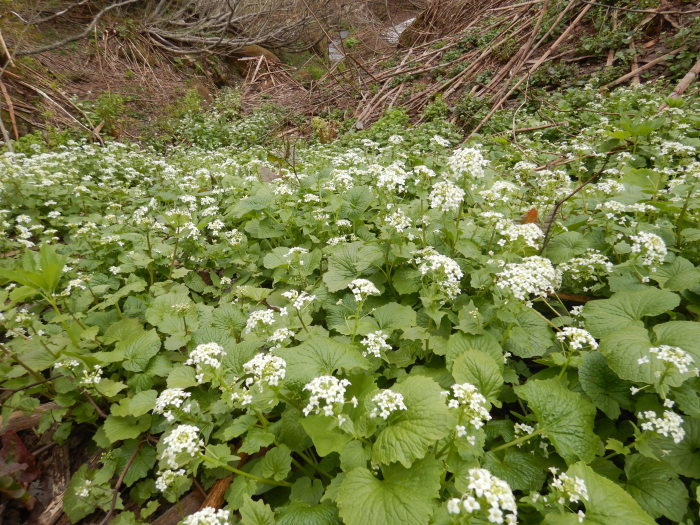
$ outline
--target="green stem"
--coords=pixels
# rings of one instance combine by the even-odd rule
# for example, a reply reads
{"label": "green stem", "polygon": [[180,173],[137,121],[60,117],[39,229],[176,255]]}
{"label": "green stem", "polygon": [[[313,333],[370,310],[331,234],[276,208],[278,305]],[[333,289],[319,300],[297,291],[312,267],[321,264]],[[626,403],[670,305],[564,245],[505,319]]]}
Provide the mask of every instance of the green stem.
{"label": "green stem", "polygon": [[14,361],[23,368],[38,381],[43,381],[45,378],[26,364],[2,344],[0,344],[0,350],[7,356]]}
{"label": "green stem", "polygon": [[291,487],[291,483],[283,481],[278,481],[260,477],[236,468],[209,457],[204,454],[200,454],[202,458],[209,463],[216,465],[235,474],[255,480],[259,483],[276,486]]}
{"label": "green stem", "polygon": [[174,270],[175,260],[176,262],[176,257],[179,245],[179,239],[180,241],[179,235],[176,239],[176,240],[172,257],[168,276],[168,280],[172,278],[172,274]]}
{"label": "green stem", "polygon": [[538,429],[533,432],[529,434],[520,437],[512,441],[498,446],[490,450],[489,452],[495,452],[506,449],[518,444],[523,443],[536,436],[542,433],[542,429]]}

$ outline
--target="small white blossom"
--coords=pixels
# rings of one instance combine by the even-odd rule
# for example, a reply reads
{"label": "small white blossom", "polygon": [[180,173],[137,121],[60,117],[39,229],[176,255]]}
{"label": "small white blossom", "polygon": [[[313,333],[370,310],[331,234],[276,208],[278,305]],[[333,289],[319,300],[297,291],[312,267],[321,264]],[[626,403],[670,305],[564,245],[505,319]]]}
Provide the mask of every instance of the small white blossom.
{"label": "small white blossom", "polygon": [[685,436],[685,431],[682,426],[684,421],[680,415],[672,411],[665,410],[662,417],[658,417],[654,411],[649,411],[639,412],[637,416],[641,422],[640,428],[644,431],[648,431],[656,433],[665,437],[671,437],[676,444],[682,442]]}
{"label": "small white blossom", "polygon": [[342,409],[342,406],[345,402],[345,397],[346,387],[351,385],[347,379],[339,379],[332,376],[321,376],[315,378],[310,382],[304,386],[304,390],[310,391],[311,395],[308,403],[303,410],[304,416],[313,413],[329,416],[336,415],[336,409]]}
{"label": "small white blossom", "polygon": [[475,386],[469,383],[457,384],[452,386],[452,397],[448,402],[448,407],[457,409],[461,409],[461,415],[466,418],[470,425],[477,429],[481,428],[485,422],[491,419],[489,412],[490,405],[488,401],[478,390]]}
{"label": "small white blossom", "polygon": [[179,478],[184,478],[187,472],[183,469],[173,470],[168,469],[164,471],[159,472],[155,482],[155,486],[158,491],[163,492],[167,491],[177,480]]}
{"label": "small white blossom", "polygon": [[[176,469],[190,460],[194,457],[198,455],[204,444],[203,440],[199,436],[199,429],[193,425],[179,425],[164,437],[162,438],[163,448],[161,459],[169,469]],[[187,458],[184,463],[182,458]]]}
{"label": "small white blossom", "polygon": [[548,293],[554,293],[561,283],[561,276],[549,260],[538,256],[531,256],[523,259],[521,263],[511,263],[506,265],[504,270],[496,275],[496,284],[499,288],[510,290],[515,297],[522,300],[526,300],[532,295],[543,297]]}
{"label": "small white blossom", "polygon": [[[655,358],[668,364],[675,368],[679,373],[684,374],[690,371],[689,367],[692,366],[694,361],[692,355],[678,347],[666,345],[659,345],[661,346],[650,348],[649,351]],[[695,369],[695,373],[697,374],[697,369]]]}
{"label": "small white blossom", "polygon": [[574,327],[563,327],[556,335],[557,339],[563,343],[567,341],[570,347],[575,350],[579,350],[584,347],[588,346],[595,351],[598,348],[598,344],[591,334],[587,331],[583,329]]}
{"label": "small white blossom", "polygon": [[221,363],[221,358],[224,354],[223,348],[215,342],[210,342],[212,343],[201,344],[191,351],[189,358],[185,362],[186,365],[195,365],[196,369],[196,379],[200,384],[203,380],[205,367],[209,367],[215,369],[219,367]]}
{"label": "small white blossom", "polygon": [[181,521],[180,525],[228,525],[231,523],[230,518],[230,511],[223,509],[216,509],[212,507],[205,507],[205,508],[188,516]]}
{"label": "small white blossom", "polygon": [[517,523],[517,506],[515,498],[507,482],[492,475],[488,470],[479,468],[469,469],[467,491],[461,498],[455,498],[448,501],[447,506],[448,514],[465,514],[469,516],[479,512],[478,516],[486,521],[499,524],[506,523],[510,525]]}
{"label": "small white blossom", "polygon": [[355,279],[347,286],[352,292],[357,302],[364,301],[368,296],[373,295],[380,295],[380,292],[372,282],[366,279]]}
{"label": "small white blossom", "polygon": [[245,382],[246,386],[251,387],[255,385],[258,389],[262,389],[264,385],[271,386],[279,386],[281,380],[283,380],[286,374],[286,362],[283,358],[269,354],[258,353],[250,361],[246,362],[243,366],[245,373],[251,375]]}
{"label": "small white blossom", "polygon": [[370,418],[374,418],[378,416],[385,420],[389,417],[391,413],[402,410],[408,410],[404,403],[404,398],[402,394],[386,389],[387,390],[382,390],[373,397],[372,400],[375,405],[369,415]]}
{"label": "small white blossom", "polygon": [[153,411],[154,413],[163,415],[168,421],[172,422],[175,418],[173,411],[173,409],[183,409],[183,411],[188,412],[190,406],[183,403],[191,397],[191,393],[187,392],[181,388],[171,388],[162,391],[156,400]]}
{"label": "small white blossom", "polygon": [[438,209],[444,212],[457,211],[464,199],[465,192],[460,188],[448,180],[444,180],[435,183],[429,196],[430,208]]}
{"label": "small white blossom", "polygon": [[631,252],[640,254],[643,265],[653,267],[663,263],[668,250],[662,238],[655,234],[647,232],[639,232],[639,234],[630,236],[633,243],[631,247]]}
{"label": "small white blossom", "polygon": [[363,356],[373,355],[375,357],[381,357],[381,350],[391,350],[391,346],[387,342],[388,335],[381,330],[369,333],[360,341],[364,348],[363,352]]}
{"label": "small white blossom", "polygon": [[271,326],[274,322],[274,311],[270,309],[266,309],[262,310],[258,310],[251,312],[247,320],[245,330],[244,328],[244,333],[248,333],[252,332],[257,329],[258,325],[267,326]]}

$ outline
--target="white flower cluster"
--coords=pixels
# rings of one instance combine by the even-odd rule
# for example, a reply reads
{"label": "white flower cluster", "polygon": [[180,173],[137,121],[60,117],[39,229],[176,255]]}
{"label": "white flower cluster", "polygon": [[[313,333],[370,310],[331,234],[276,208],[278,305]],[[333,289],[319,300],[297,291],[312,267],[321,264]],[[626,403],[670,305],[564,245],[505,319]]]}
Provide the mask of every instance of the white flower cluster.
{"label": "white flower cluster", "polygon": [[682,426],[684,421],[682,417],[674,412],[669,410],[665,410],[662,417],[658,417],[654,411],[644,411],[637,414],[638,418],[643,421],[639,427],[644,431],[650,431],[666,437],[671,437],[676,444],[682,442],[685,436],[685,431]]}
{"label": "white flower cluster", "polygon": [[467,148],[456,149],[448,159],[447,163],[448,167],[455,175],[460,176],[465,174],[477,179],[484,177],[484,167],[488,165],[488,161],[485,160],[480,150],[473,148],[465,147]]}
{"label": "white flower cluster", "polygon": [[218,368],[221,363],[221,358],[224,354],[223,348],[218,344],[212,341],[211,343],[201,344],[191,351],[189,357],[185,362],[186,365],[195,365],[196,369],[196,380],[201,383],[203,380],[205,367]]}
{"label": "white flower cluster", "polygon": [[463,414],[474,428],[479,429],[484,425],[484,422],[491,419],[489,412],[490,402],[478,391],[477,387],[469,383],[462,384],[456,384],[452,386],[452,398],[448,402],[448,408],[461,408]]}
{"label": "white flower cluster", "polygon": [[169,388],[160,393],[160,394],[156,400],[153,413],[163,415],[167,421],[172,422],[175,418],[174,409],[182,409],[184,412],[189,413],[191,407],[189,403],[185,404],[185,401],[191,397],[191,393],[186,391],[181,388]]}
{"label": "white flower cluster", "polygon": [[468,487],[469,491],[460,498],[450,499],[447,503],[447,511],[451,514],[459,514],[463,512],[467,515],[479,513],[490,523],[513,525],[517,523],[517,506],[515,498],[507,482],[492,475],[487,469],[473,468],[469,470]]}
{"label": "white flower cluster", "polygon": [[457,211],[464,199],[465,192],[460,188],[448,180],[443,180],[435,183],[429,196],[430,208],[438,209],[444,212]]}
{"label": "white flower cluster", "polygon": [[576,283],[588,281],[599,281],[599,276],[608,274],[613,270],[613,265],[608,258],[597,250],[591,249],[586,252],[583,256],[570,259],[559,265],[558,269],[564,274],[570,277]]}
{"label": "white flower cluster", "polygon": [[271,309],[262,309],[251,312],[246,322],[244,333],[249,333],[255,331],[259,325],[266,326],[271,326],[274,322],[274,311]]}
{"label": "white flower cluster", "polygon": [[408,175],[402,167],[395,163],[385,167],[378,167],[377,171],[379,171],[377,182],[377,187],[390,191],[394,191],[395,190],[400,193],[405,189],[406,180]]}
{"label": "white flower cluster", "polygon": [[300,292],[296,290],[290,290],[282,293],[282,295],[286,298],[291,301],[293,307],[297,310],[302,310],[306,305],[310,303],[316,299],[316,295],[311,295],[304,291]]}
{"label": "white flower cluster", "polygon": [[553,478],[550,484],[550,488],[557,501],[560,505],[565,505],[567,500],[572,503],[581,503],[588,500],[589,497],[587,487],[583,479],[576,476],[572,477],[564,473],[557,475],[558,469],[551,466],[549,470],[553,473]]}
{"label": "white flower cluster", "polygon": [[509,201],[512,194],[518,193],[521,189],[516,185],[507,181],[495,181],[490,189],[479,191],[478,193],[486,202],[486,206],[496,206],[494,205],[505,203]]}
{"label": "white flower cluster", "polygon": [[393,228],[399,233],[403,233],[404,231],[412,226],[412,222],[410,218],[405,215],[401,210],[397,210],[385,218],[386,223]]}
{"label": "white flower cluster", "polygon": [[563,327],[556,335],[557,339],[563,343],[568,341],[569,346],[574,350],[579,350],[584,347],[588,346],[595,351],[598,347],[598,344],[593,336],[587,331],[583,329],[574,327]]}
{"label": "white flower cluster", "polygon": [[379,358],[382,350],[391,350],[391,346],[387,342],[388,335],[383,332],[381,330],[369,333],[361,340],[361,344],[365,347],[362,353],[365,357],[369,354]]}
{"label": "white flower cluster", "polygon": [[533,223],[521,224],[516,224],[509,220],[502,220],[497,223],[496,228],[498,232],[502,237],[498,242],[498,246],[503,246],[508,242],[514,242],[521,238],[527,246],[534,248],[539,248],[540,242],[544,237],[544,233],[538,225]]}
{"label": "white flower cluster", "polygon": [[653,267],[663,263],[667,253],[667,249],[663,239],[657,235],[649,232],[643,231],[636,235],[629,236],[633,243],[631,247],[631,252],[640,254],[642,258],[642,264]]}
{"label": "white flower cluster", "polygon": [[198,454],[204,445],[203,441],[199,436],[199,430],[196,426],[190,425],[179,425],[168,434],[162,440],[164,446],[161,458],[169,469],[176,469],[181,466],[178,458],[181,454],[185,453],[190,459]]}
{"label": "white flower cluster", "polygon": [[538,256],[531,256],[523,259],[521,263],[508,263],[502,272],[498,273],[496,277],[496,284],[499,288],[510,290],[515,297],[522,300],[526,300],[532,295],[541,297],[549,293],[554,293],[561,283],[561,276],[548,259]]}
{"label": "white flower cluster", "polygon": [[288,328],[283,327],[275,330],[272,334],[268,339],[268,343],[269,342],[276,344],[284,343],[289,339],[293,338],[295,335],[294,331],[293,331]]}
{"label": "white flower cluster", "polygon": [[370,418],[374,418],[378,416],[385,420],[394,412],[407,409],[404,403],[404,398],[402,394],[388,389],[385,389],[373,396],[372,400],[375,405],[369,415]]}
{"label": "white flower cluster", "polygon": [[327,416],[333,416],[338,406],[342,407],[345,402],[345,397],[346,387],[352,384],[346,379],[339,379],[332,376],[319,376],[304,386],[304,390],[308,390],[311,394],[309,401],[303,411],[304,415],[308,415],[311,413],[321,414]]}
{"label": "white flower cluster", "polygon": [[223,509],[217,509],[213,507],[205,507],[205,508],[188,516],[181,521],[180,525],[228,525],[231,523],[230,518],[230,511]]}
{"label": "white flower cluster", "polygon": [[[657,347],[651,347],[648,351],[652,354],[659,360],[669,364],[675,368],[679,373],[684,374],[690,371],[689,367],[693,365],[694,361],[693,357],[688,353],[679,347],[667,345],[661,345]],[[695,368],[693,372],[697,375],[699,369]]]}
{"label": "white flower cluster", "polygon": [[418,264],[418,269],[423,276],[431,272],[438,276],[437,284],[444,293],[450,298],[456,297],[460,291],[460,282],[463,276],[463,273],[457,262],[446,256],[439,254],[433,248],[429,247],[415,253],[414,261]]}
{"label": "white flower cluster", "polygon": [[279,386],[280,382],[285,378],[286,372],[286,362],[283,358],[267,353],[259,353],[243,365],[244,372],[252,376],[245,380],[246,386],[250,388],[254,385],[261,391],[265,385],[270,386]]}
{"label": "white flower cluster", "polygon": [[186,473],[185,469],[172,470],[168,469],[159,473],[155,482],[155,486],[158,491],[164,492],[170,488],[177,480],[179,478],[185,477]]}
{"label": "white flower cluster", "polygon": [[366,279],[355,279],[347,286],[352,292],[356,301],[361,302],[365,300],[368,296],[373,295],[380,295],[380,292],[374,284],[370,281]]}

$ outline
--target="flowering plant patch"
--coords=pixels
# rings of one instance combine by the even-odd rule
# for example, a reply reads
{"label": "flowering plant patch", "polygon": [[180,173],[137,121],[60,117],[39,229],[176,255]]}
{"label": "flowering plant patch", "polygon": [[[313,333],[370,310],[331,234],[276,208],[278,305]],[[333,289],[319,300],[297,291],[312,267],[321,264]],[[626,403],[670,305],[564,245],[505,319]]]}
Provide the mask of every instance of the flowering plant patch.
{"label": "flowering plant patch", "polygon": [[[402,111],[392,111],[367,130],[349,133],[330,144],[305,144],[289,159],[281,159],[259,137],[226,146],[215,140],[162,152],[114,142],[101,147],[75,141],[50,150],[40,145],[0,157],[0,250],[6,255],[0,266],[3,420],[16,410],[30,412],[48,399],[57,405],[42,415],[38,428],[60,443],[79,438],[99,459],[75,472],[64,497],[64,510],[73,523],[110,508],[120,524],[150,522],[167,504],[230,477],[222,509],[207,507],[185,518],[183,523],[324,523],[414,525],[433,523],[655,523],[656,518],[684,524],[698,519],[699,433],[700,310],[700,170],[697,101],[656,114],[664,99],[652,89],[619,90],[605,96],[584,87],[561,95],[539,113],[527,109],[502,121],[536,127],[543,114],[552,121],[570,120],[565,133],[555,127],[520,136],[482,135],[464,145],[449,123],[437,119],[410,128]],[[262,180],[262,171],[279,174],[272,181]]]}

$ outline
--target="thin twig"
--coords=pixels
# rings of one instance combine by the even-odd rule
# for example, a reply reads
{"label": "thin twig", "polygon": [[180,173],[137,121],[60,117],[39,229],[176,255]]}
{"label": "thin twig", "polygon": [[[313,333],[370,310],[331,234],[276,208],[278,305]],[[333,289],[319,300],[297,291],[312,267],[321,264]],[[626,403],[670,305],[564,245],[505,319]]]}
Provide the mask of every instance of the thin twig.
{"label": "thin twig", "polygon": [[116,505],[119,494],[119,490],[127,473],[134,462],[144,442],[139,442],[124,468],[121,472],[119,477],[113,490],[113,494],[110,509],[100,523],[100,525],[106,525],[109,521],[116,508]]}

